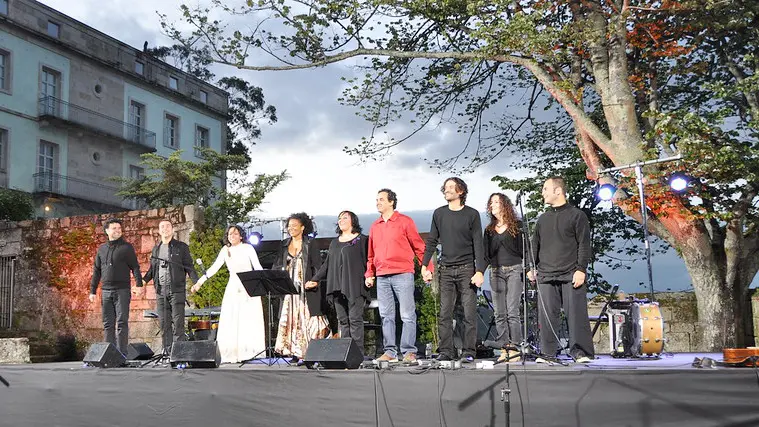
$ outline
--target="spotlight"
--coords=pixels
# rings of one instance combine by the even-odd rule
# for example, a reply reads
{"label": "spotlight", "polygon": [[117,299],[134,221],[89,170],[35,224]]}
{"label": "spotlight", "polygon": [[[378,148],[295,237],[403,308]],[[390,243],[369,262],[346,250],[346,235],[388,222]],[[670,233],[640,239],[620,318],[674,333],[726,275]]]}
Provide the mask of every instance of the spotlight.
{"label": "spotlight", "polygon": [[264,236],[261,233],[257,232],[251,232],[248,241],[251,245],[256,246],[262,241]]}
{"label": "spotlight", "polygon": [[315,239],[318,234],[318,232],[314,231],[313,232],[308,234],[308,237],[312,239],[313,239],[314,237]]}
{"label": "spotlight", "polygon": [[612,199],[617,189],[614,185],[610,184],[602,184],[597,191],[597,195],[600,199],[604,201],[608,201]]}
{"label": "spotlight", "polygon": [[683,174],[678,172],[674,174],[669,177],[669,184],[672,190],[676,192],[681,192],[687,188],[688,184],[688,178]]}

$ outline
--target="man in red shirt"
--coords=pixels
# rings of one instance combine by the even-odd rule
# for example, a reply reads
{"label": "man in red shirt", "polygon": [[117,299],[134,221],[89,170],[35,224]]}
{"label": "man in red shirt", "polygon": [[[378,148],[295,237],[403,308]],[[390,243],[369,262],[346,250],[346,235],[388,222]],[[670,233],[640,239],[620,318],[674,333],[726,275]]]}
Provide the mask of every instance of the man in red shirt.
{"label": "man in red shirt", "polygon": [[371,225],[368,244],[368,261],[365,275],[367,287],[373,286],[376,277],[379,308],[382,324],[384,354],[377,360],[382,361],[397,362],[399,354],[396,339],[395,314],[395,297],[398,301],[401,319],[403,323],[400,348],[404,363],[415,363],[417,350],[416,345],[416,320],[414,293],[414,257],[423,258],[425,245],[411,218],[396,211],[397,203],[397,194],[389,189],[383,189],[378,192],[376,200],[377,209],[381,216]]}

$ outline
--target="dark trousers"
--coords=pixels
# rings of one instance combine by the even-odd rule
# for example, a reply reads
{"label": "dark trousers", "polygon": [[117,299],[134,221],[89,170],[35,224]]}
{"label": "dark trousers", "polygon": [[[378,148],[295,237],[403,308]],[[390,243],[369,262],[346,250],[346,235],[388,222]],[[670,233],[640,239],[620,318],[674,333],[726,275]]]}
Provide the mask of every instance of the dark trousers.
{"label": "dark trousers", "polygon": [[331,296],[335,309],[338,321],[341,338],[352,338],[356,343],[363,356],[364,352],[364,323],[363,319],[366,301],[363,297],[354,298],[351,302],[344,294],[336,294]]}
{"label": "dark trousers", "polygon": [[558,353],[558,336],[560,329],[560,308],[564,308],[567,319],[569,332],[569,351],[571,356],[576,359],[583,356],[594,357],[594,350],[587,308],[587,287],[584,283],[580,288],[574,288],[571,281],[550,281],[538,283],[539,297],[538,301],[539,311],[540,335],[541,351],[544,355],[552,357]]}
{"label": "dark trousers", "polygon": [[128,329],[129,309],[131,298],[131,290],[128,288],[125,289],[107,290],[102,290],[101,300],[102,304],[102,316],[104,328],[104,340],[115,345],[121,353],[126,355],[129,337]]}
{"label": "dark trousers", "polygon": [[186,340],[185,327],[185,310],[186,292],[180,292],[174,293],[167,290],[163,290],[164,294],[168,292],[168,295],[157,295],[157,313],[160,320],[162,335],[162,341],[163,349],[170,352],[173,342]]}
{"label": "dark trousers", "polygon": [[440,265],[438,269],[440,293],[440,313],[438,321],[439,333],[439,353],[453,358],[457,357],[453,342],[453,316],[455,304],[459,298],[464,312],[464,336],[462,342],[462,356],[475,356],[477,333],[476,327],[477,311],[476,299],[477,295],[477,287],[471,284],[471,279],[474,274],[474,266],[467,265],[461,266],[446,266]]}
{"label": "dark trousers", "polygon": [[517,346],[522,342],[522,334],[520,316],[520,306],[523,289],[522,273],[523,269],[521,265],[511,266],[491,267],[491,284],[497,335],[496,341],[502,349],[510,345]]}

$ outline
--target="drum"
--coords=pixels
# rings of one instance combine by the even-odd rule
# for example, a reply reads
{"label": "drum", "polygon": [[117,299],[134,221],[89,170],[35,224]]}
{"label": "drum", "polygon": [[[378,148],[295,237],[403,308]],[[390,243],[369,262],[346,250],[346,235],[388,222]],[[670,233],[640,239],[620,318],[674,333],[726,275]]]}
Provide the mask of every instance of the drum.
{"label": "drum", "polygon": [[652,302],[633,302],[630,307],[631,335],[632,340],[631,355],[634,357],[639,357],[643,355],[657,355],[662,353],[664,344],[664,329],[663,318],[658,303]]}

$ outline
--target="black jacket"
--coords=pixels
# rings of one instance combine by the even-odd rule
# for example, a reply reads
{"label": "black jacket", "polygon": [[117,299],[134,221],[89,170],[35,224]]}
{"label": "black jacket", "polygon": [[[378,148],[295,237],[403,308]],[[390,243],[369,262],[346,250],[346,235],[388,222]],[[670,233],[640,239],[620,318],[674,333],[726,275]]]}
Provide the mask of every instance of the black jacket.
{"label": "black jacket", "polygon": [[104,290],[126,289],[130,289],[130,279],[129,274],[132,273],[135,279],[137,286],[142,286],[142,281],[140,269],[137,259],[136,253],[132,245],[121,238],[113,241],[108,241],[100,245],[95,256],[93,272],[90,288],[90,293],[95,295],[98,285],[102,280],[102,286]]}
{"label": "black jacket", "polygon": [[[190,252],[188,245],[180,240],[172,239],[169,243],[169,273],[172,293],[186,292],[186,276],[189,275],[193,282],[197,282],[198,278]],[[159,283],[159,270],[162,260],[159,259],[159,249],[163,243],[161,240],[151,251],[150,267],[144,277],[145,282],[154,280],[157,295],[163,295],[162,290],[165,285],[164,283]]]}
{"label": "black jacket", "polygon": [[[315,240],[304,236],[302,248],[303,254],[303,274],[304,282],[310,280],[314,277],[321,266],[322,261],[320,252],[315,246]],[[326,291],[325,286],[321,285],[314,289],[306,290],[306,298],[310,314],[313,316],[318,315],[327,315],[327,310]],[[277,256],[272,266],[272,270],[285,270],[287,263],[288,247],[292,237],[288,237],[287,239],[283,240],[279,248]]]}

